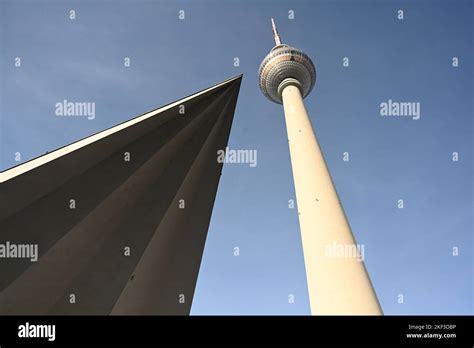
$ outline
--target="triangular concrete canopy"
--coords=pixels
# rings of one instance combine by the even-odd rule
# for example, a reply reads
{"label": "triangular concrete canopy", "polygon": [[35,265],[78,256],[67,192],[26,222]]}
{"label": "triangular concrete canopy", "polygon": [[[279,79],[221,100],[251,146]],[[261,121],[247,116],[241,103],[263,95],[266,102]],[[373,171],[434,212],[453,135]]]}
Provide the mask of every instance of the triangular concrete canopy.
{"label": "triangular concrete canopy", "polygon": [[[0,173],[0,314],[189,314],[203,250],[222,166],[217,160],[217,151],[227,146],[242,76],[238,76],[161,108],[154,110]],[[37,245],[39,259],[34,263],[28,258],[12,258],[12,249]]]}

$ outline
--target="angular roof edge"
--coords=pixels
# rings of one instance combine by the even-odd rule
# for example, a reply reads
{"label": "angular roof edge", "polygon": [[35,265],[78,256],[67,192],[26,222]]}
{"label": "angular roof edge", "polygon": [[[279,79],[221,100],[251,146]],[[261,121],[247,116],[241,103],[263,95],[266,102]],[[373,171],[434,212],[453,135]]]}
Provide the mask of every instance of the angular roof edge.
{"label": "angular roof edge", "polygon": [[222,87],[242,78],[243,74],[233,77],[210,87],[202,90],[158,108],[145,113],[106,129],[93,134],[45,154],[39,156],[0,172],[0,184],[8,180],[58,158],[68,154],[78,149],[108,136],[137,123],[149,118],[189,100],[193,98],[211,91],[217,88]]}

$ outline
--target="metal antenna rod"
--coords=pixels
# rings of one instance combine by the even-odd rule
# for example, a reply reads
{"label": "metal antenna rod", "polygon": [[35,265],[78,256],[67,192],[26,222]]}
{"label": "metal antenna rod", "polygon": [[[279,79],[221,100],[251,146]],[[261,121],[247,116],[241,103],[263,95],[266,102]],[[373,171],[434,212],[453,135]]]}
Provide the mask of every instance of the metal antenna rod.
{"label": "metal antenna rod", "polygon": [[276,46],[281,45],[281,40],[277,29],[273,18],[271,18],[272,26],[272,28],[274,36],[275,44],[278,45]]}

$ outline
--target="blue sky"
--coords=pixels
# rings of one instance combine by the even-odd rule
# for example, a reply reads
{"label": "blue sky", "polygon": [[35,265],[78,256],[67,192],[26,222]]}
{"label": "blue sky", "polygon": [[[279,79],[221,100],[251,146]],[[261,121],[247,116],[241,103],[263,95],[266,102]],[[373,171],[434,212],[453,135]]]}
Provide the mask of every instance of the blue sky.
{"label": "blue sky", "polygon": [[[310,314],[296,209],[287,208],[294,191],[282,106],[268,102],[258,90],[257,73],[261,60],[273,45],[269,17],[275,17],[283,42],[305,50],[315,62],[318,77],[315,88],[305,102],[357,241],[365,246],[366,265],[385,314],[473,314],[473,306],[473,72],[473,1],[383,1],[379,0],[289,1],[22,1],[0,0],[0,75],[1,169],[16,165],[15,152],[20,152],[22,162],[239,74],[244,74],[229,145],[233,149],[257,149],[259,165],[229,164],[224,166],[199,276],[191,314]],[[55,104],[63,100],[96,102],[96,119],[55,117]],[[421,103],[421,119],[380,116],[380,103],[389,100]],[[452,57],[459,57],[459,67],[452,67]],[[396,19],[399,9],[404,10],[404,20]],[[124,67],[124,57],[130,57],[131,67]],[[459,153],[459,162],[452,161],[452,152]],[[349,67],[343,67],[342,58],[349,57]],[[404,199],[404,209],[397,208],[398,199]],[[21,57],[21,67],[15,67],[15,57]],[[77,12],[74,21],[69,18],[69,10]],[[178,19],[180,9],[185,11],[185,20]],[[345,151],[349,152],[349,163],[342,160]],[[234,256],[234,247],[239,247],[241,256]],[[296,302],[289,304],[288,295],[293,294]],[[459,255],[453,257],[453,247],[458,247]],[[288,11],[294,11],[294,19],[288,19]],[[239,67],[234,66],[234,57],[239,57]],[[401,293],[404,301],[397,303]]]}

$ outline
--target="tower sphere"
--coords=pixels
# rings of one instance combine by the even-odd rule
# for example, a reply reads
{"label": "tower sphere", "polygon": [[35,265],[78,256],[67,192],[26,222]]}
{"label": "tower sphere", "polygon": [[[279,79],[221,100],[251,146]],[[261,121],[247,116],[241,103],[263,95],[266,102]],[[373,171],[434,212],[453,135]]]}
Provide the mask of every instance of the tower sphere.
{"label": "tower sphere", "polygon": [[309,56],[299,49],[282,44],[277,44],[263,60],[259,69],[259,85],[262,92],[267,98],[276,103],[282,103],[282,98],[281,94],[284,88],[288,85],[295,85],[299,87],[303,98],[309,94],[315,85],[316,77],[316,70],[314,65]]}

